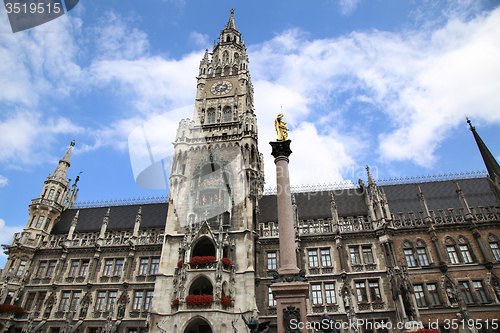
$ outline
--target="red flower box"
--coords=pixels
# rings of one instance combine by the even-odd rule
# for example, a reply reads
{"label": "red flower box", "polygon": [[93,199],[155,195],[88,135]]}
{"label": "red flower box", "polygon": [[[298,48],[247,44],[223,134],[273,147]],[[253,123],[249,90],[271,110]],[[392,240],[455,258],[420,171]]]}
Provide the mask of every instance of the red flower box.
{"label": "red flower box", "polygon": [[188,295],[185,300],[186,302],[189,306],[198,307],[206,307],[210,306],[213,302],[213,295],[209,295],[203,294],[205,295]]}
{"label": "red flower box", "polygon": [[177,298],[173,300],[172,304],[172,308],[178,308],[179,304],[179,299]]}
{"label": "red flower box", "polygon": [[221,296],[221,303],[225,309],[226,308],[231,307],[233,305],[232,301],[230,297],[226,296],[222,295],[224,296]]}
{"label": "red flower box", "polygon": [[177,267],[180,268],[181,268],[184,263],[184,260],[181,260],[177,263]]}
{"label": "red flower box", "polygon": [[192,267],[199,268],[204,268],[208,266],[210,266],[210,267],[216,262],[216,258],[213,256],[194,256],[196,257],[192,257],[189,263]]}
{"label": "red flower box", "polygon": [[221,261],[224,266],[226,267],[230,267],[232,266],[232,262],[231,259],[223,257]]}
{"label": "red flower box", "polygon": [[14,312],[16,316],[17,315],[22,315],[20,314],[24,313],[24,308],[20,307],[22,306],[17,306],[9,304],[0,304],[0,313],[7,313]]}

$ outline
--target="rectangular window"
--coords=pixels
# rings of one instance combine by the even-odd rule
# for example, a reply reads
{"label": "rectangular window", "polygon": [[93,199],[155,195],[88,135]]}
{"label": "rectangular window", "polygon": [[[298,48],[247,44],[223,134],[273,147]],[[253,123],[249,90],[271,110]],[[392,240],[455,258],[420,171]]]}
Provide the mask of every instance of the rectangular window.
{"label": "rectangular window", "polygon": [[336,299],[334,286],[336,286],[332,283],[326,283],[325,286],[325,291],[326,303],[329,304],[334,304],[336,303]]}
{"label": "rectangular window", "polygon": [[428,290],[431,303],[431,305],[440,305],[440,302],[437,290],[436,284],[427,284],[427,290]]}
{"label": "rectangular window", "polygon": [[371,247],[363,247],[362,249],[364,261],[365,264],[370,264],[374,263],[374,261]]}
{"label": "rectangular window", "polygon": [[468,282],[464,281],[463,282],[459,282],[460,289],[462,294],[462,296],[465,302],[469,304],[474,302],[470,291]]}
{"label": "rectangular window", "polygon": [[365,282],[356,282],[357,298],[359,303],[366,302],[368,302],[366,289]]}
{"label": "rectangular window", "polygon": [[494,243],[490,243],[490,247],[494,256],[494,257],[496,261],[500,261],[500,249],[498,243],[498,242]]}
{"label": "rectangular window", "polygon": [[149,259],[147,258],[142,258],[140,261],[139,271],[139,275],[146,275],[148,267],[149,261]]}
{"label": "rectangular window", "polygon": [[105,261],[104,270],[103,275],[106,276],[111,276],[113,263],[113,262],[114,261],[109,259]]}
{"label": "rectangular window", "polygon": [[133,306],[133,310],[138,311],[140,311],[144,294],[144,292],[142,291],[135,291],[134,296]]}
{"label": "rectangular window", "polygon": [[158,274],[159,266],[160,259],[158,258],[152,258],[151,260],[150,275],[154,275]]}
{"label": "rectangular window", "polygon": [[450,261],[451,264],[458,264],[459,262],[458,256],[456,251],[455,246],[451,245],[452,246],[447,246],[447,251]]}
{"label": "rectangular window", "polygon": [[60,304],[59,309],[59,311],[66,311],[69,303],[71,292],[63,292],[62,295]]}
{"label": "rectangular window", "polygon": [[473,281],[473,286],[475,290],[480,303],[487,303],[488,301],[486,294],[481,281]]}
{"label": "rectangular window", "polygon": [[106,296],[106,292],[102,291],[99,291],[97,295],[95,310],[98,311],[102,311],[104,307],[105,298]]}
{"label": "rectangular window", "polygon": [[69,274],[68,276],[71,277],[75,277],[77,273],[79,264],[79,261],[75,260],[71,262],[71,264]]}
{"label": "rectangular window", "polygon": [[113,275],[116,276],[120,276],[122,272],[124,260],[122,259],[117,259],[115,263],[114,271]]}
{"label": "rectangular window", "polygon": [[309,267],[313,268],[319,266],[318,261],[318,251],[316,250],[310,250],[308,251],[309,259]]}
{"label": "rectangular window", "polygon": [[325,267],[331,266],[331,262],[330,251],[329,249],[323,249],[322,248],[321,253],[322,266]]}
{"label": "rectangular window", "polygon": [[350,247],[350,251],[351,263],[354,265],[361,264],[360,254],[359,252],[359,248],[357,247]]}
{"label": "rectangular window", "polygon": [[44,216],[39,216],[39,217],[35,226],[35,228],[41,228],[44,218]]}
{"label": "rectangular window", "polygon": [[45,300],[46,293],[44,292],[40,292],[42,293],[39,293],[37,298],[36,299],[33,311],[40,311],[41,308],[44,300]]}
{"label": "rectangular window", "polygon": [[26,311],[30,311],[32,310],[31,308],[35,300],[36,294],[37,293],[29,293],[25,303],[24,308]]}
{"label": "rectangular window", "polygon": [[429,266],[428,258],[426,253],[425,248],[418,248],[417,251],[418,258],[420,266]]}
{"label": "rectangular window", "polygon": [[144,308],[145,311],[150,309],[150,307],[151,307],[154,295],[154,292],[152,291],[146,291],[146,295],[145,299]]}
{"label": "rectangular window", "polygon": [[267,266],[268,270],[276,270],[277,266],[277,257],[276,252],[268,252],[267,255]]}
{"label": "rectangular window", "polygon": [[379,285],[378,281],[370,281],[369,284],[371,300],[373,302],[381,301],[382,300],[381,297]]}
{"label": "rectangular window", "polygon": [[48,267],[46,275],[47,278],[51,278],[55,269],[57,262],[55,261],[50,261]]}
{"label": "rectangular window", "polygon": [[40,262],[40,264],[37,271],[36,276],[36,278],[42,278],[44,276],[46,267],[47,267],[47,262]]}
{"label": "rectangular window", "polygon": [[423,286],[421,285],[414,285],[414,291],[416,302],[418,307],[425,307],[426,305],[425,296],[423,290]]}
{"label": "rectangular window", "polygon": [[27,261],[25,260],[21,260],[19,265],[18,268],[16,275],[19,276],[21,276],[23,273],[25,269],[25,267],[27,263]]}
{"label": "rectangular window", "polygon": [[321,285],[317,284],[313,284],[312,286],[311,284],[312,295],[312,299],[313,305],[320,305],[323,303],[322,298]]}
{"label": "rectangular window", "polygon": [[79,275],[81,277],[85,277],[87,274],[89,265],[89,261],[82,261],[80,267],[78,276]]}
{"label": "rectangular window", "polygon": [[73,292],[73,294],[71,300],[70,311],[76,311],[76,310],[78,306],[81,295],[81,292],[77,291],[79,292]]}
{"label": "rectangular window", "polygon": [[413,250],[411,249],[405,249],[404,251],[406,262],[409,268],[410,267],[415,267],[417,266],[416,263],[413,253]]}
{"label": "rectangular window", "polygon": [[472,263],[473,261],[468,245],[461,245],[459,246],[462,257],[464,261],[464,263]]}
{"label": "rectangular window", "polygon": [[109,291],[108,293],[108,297],[106,305],[106,310],[109,311],[113,309],[114,309],[116,301],[117,295],[117,291]]}
{"label": "rectangular window", "polygon": [[274,307],[277,305],[277,301],[274,298],[271,288],[268,288],[269,307]]}

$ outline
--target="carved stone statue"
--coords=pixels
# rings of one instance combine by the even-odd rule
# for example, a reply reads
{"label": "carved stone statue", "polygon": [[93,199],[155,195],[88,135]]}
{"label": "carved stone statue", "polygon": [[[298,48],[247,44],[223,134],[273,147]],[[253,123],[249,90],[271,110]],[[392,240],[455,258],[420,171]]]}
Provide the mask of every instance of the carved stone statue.
{"label": "carved stone statue", "polygon": [[277,117],[275,121],[275,128],[278,136],[277,141],[283,141],[287,140],[288,136],[288,127],[284,126],[286,125],[286,122],[283,122],[282,119],[284,115],[281,112]]}

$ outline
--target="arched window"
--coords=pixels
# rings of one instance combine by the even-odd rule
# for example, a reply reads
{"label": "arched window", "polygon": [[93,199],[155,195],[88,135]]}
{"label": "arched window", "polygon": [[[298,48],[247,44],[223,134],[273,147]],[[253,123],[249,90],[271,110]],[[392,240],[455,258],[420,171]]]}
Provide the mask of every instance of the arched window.
{"label": "arched window", "polygon": [[56,194],[54,201],[56,201],[57,202],[60,196],[61,192],[62,191],[58,191]]}
{"label": "arched window", "polygon": [[227,42],[230,42],[231,40],[230,36],[228,35],[226,39]]}
{"label": "arched window", "polygon": [[418,262],[420,266],[429,266],[429,261],[428,256],[426,250],[426,245],[424,241],[419,239],[416,243],[416,251],[418,259]]}
{"label": "arched window", "polygon": [[224,51],[223,54],[222,59],[222,63],[225,64],[229,61],[229,55],[228,51]]}
{"label": "arched window", "polygon": [[238,68],[235,64],[232,68],[232,74],[234,75],[238,74]]}
{"label": "arched window", "polygon": [[211,108],[207,110],[207,124],[214,124],[216,118],[215,109]]}
{"label": "arched window", "polygon": [[230,75],[230,67],[228,66],[227,65],[224,69],[224,75]]}
{"label": "arched window", "polygon": [[215,256],[216,254],[215,247],[212,241],[207,237],[203,237],[202,239],[197,242],[192,251],[192,257],[199,256]]}
{"label": "arched window", "polygon": [[55,191],[54,189],[50,189],[49,194],[47,199],[50,199],[48,200],[52,199],[53,196]]}
{"label": "arched window", "polygon": [[200,276],[194,280],[189,289],[189,295],[212,295],[213,293],[213,288],[212,284],[209,279],[203,276]]}
{"label": "arched window", "polygon": [[409,268],[417,266],[414,254],[414,250],[412,242],[406,241],[403,244],[403,249],[407,265]]}
{"label": "arched window", "polygon": [[216,76],[220,76],[222,72],[222,71],[221,67],[217,67],[215,74]]}
{"label": "arched window", "polygon": [[234,53],[234,59],[236,63],[239,62],[239,53],[235,52],[237,53]]}
{"label": "arched window", "polygon": [[500,261],[500,243],[497,236],[490,234],[488,238],[489,244],[490,244],[490,248],[496,261]]}
{"label": "arched window", "polygon": [[224,109],[223,116],[223,120],[224,122],[228,122],[232,120],[232,115],[231,108],[229,107],[225,107]]}
{"label": "arched window", "polygon": [[465,237],[461,236],[460,236],[458,240],[459,245],[459,249],[463,264],[464,263],[473,263],[474,261],[470,247],[469,242]]}
{"label": "arched window", "polygon": [[456,244],[452,237],[447,237],[445,241],[446,250],[448,254],[449,259],[451,264],[456,264],[460,263],[456,247]]}

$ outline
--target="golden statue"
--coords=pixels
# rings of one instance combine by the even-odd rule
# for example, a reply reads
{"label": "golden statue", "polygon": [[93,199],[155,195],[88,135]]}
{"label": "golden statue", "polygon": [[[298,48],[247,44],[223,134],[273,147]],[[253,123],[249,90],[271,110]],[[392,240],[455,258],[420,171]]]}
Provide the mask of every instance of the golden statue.
{"label": "golden statue", "polygon": [[288,127],[284,126],[286,125],[286,122],[283,122],[282,119],[284,115],[281,112],[277,117],[275,121],[275,128],[278,136],[277,141],[283,141],[287,140],[288,134]]}

